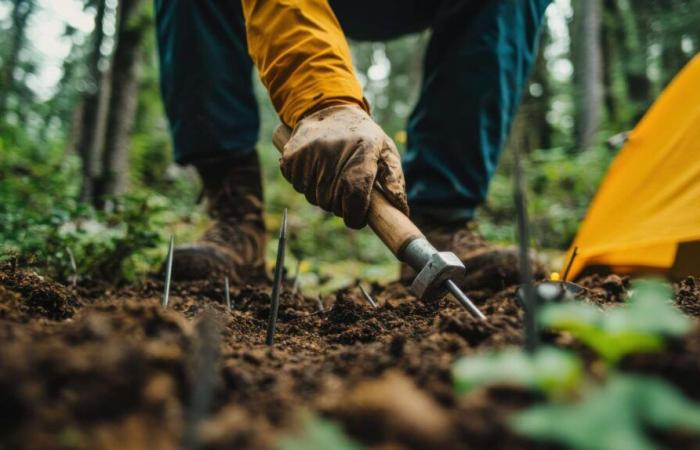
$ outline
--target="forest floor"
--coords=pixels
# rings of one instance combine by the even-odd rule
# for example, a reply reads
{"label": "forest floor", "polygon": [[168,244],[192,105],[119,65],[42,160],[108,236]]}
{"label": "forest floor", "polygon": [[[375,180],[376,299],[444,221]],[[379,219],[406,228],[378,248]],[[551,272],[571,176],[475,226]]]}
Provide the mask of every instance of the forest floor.
{"label": "forest floor", "polygon": [[[378,307],[369,306],[358,289],[346,289],[322,299],[324,311],[320,312],[317,300],[283,289],[274,349],[264,345],[269,310],[269,283],[231,288],[234,309],[226,308],[222,286],[206,282],[172,285],[169,309],[160,307],[162,284],[155,280],[113,291],[98,286],[74,288],[55,283],[32,272],[6,265],[0,269],[0,449],[170,449],[184,447],[253,449],[274,448],[276,440],[297,428],[304,413],[310,411],[338,422],[353,439],[372,448],[393,449],[513,449],[542,448],[510,432],[506,420],[509,414],[538,400],[533,394],[503,386],[462,397],[455,392],[451,372],[455,358],[491,348],[520,344],[522,312],[515,299],[515,287],[469,293],[489,318],[488,324],[476,320],[447,297],[431,303],[417,300],[400,283],[371,287]],[[691,398],[700,401],[700,327],[688,336],[670,344],[662,354],[629,356],[622,364],[622,370],[657,374],[672,382]],[[614,275],[583,279],[587,299],[603,305],[621,302],[627,281]],[[674,286],[677,305],[690,316],[700,316],[700,280],[688,279]],[[559,334],[544,337],[571,347]]]}

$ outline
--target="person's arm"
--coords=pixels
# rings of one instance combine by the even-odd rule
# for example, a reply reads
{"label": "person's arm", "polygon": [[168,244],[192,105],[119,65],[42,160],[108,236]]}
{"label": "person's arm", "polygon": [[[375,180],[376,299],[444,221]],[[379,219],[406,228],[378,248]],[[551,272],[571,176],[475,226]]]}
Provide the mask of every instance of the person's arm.
{"label": "person's arm", "polygon": [[293,129],[301,117],[327,106],[346,104],[354,104],[369,112],[369,107],[364,99],[361,86],[353,71],[350,51],[343,32],[327,0],[242,0],[249,52],[260,74],[261,78],[282,121]]}
{"label": "person's arm", "polygon": [[281,120],[294,130],[284,149],[280,164],[282,173],[298,192],[303,193],[309,202],[343,218],[347,226],[361,229],[367,222],[371,193],[376,181],[380,184],[387,199],[407,215],[408,211],[404,180],[398,152],[394,143],[371,118],[358,81],[354,74],[348,45],[338,21],[326,0],[242,0],[249,51]]}

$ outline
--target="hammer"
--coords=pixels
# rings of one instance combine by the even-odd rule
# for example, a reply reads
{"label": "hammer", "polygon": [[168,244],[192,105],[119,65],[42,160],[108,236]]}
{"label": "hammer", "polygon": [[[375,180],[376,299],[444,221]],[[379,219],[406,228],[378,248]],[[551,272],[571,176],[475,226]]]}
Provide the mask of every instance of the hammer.
{"label": "hammer", "polygon": [[[374,188],[371,194],[368,215],[368,224],[374,232],[399,260],[407,264],[415,270],[417,274],[411,285],[412,292],[421,299],[434,298],[448,291],[474,316],[482,320],[486,320],[485,316],[459,288],[454,280],[460,280],[466,273],[466,268],[459,258],[452,252],[439,252],[427,240],[423,234],[410,219],[388,201],[380,189]],[[291,130],[281,123],[273,133],[272,142],[281,154],[291,135]]]}

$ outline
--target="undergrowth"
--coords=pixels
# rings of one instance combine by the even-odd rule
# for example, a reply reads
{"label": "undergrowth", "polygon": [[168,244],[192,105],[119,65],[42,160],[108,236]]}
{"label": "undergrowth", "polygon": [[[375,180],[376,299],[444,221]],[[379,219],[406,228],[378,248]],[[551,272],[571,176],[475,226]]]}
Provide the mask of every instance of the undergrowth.
{"label": "undergrowth", "polygon": [[542,326],[552,331],[568,334],[591,349],[598,359],[596,375],[585,372],[583,359],[572,350],[543,345],[531,355],[521,349],[512,348],[460,359],[455,365],[453,374],[457,391],[466,394],[489,385],[506,384],[540,392],[546,400],[514,415],[510,422],[515,431],[536,440],[554,442],[578,450],[611,450],[630,449],[653,450],[659,448],[649,435],[649,430],[674,431],[700,435],[700,405],[690,401],[676,388],[661,378],[620,372],[616,364],[627,355],[662,351],[668,339],[681,337],[692,329],[692,322],[671,304],[672,292],[669,286],[655,281],[638,281],[633,283],[628,300],[623,304],[603,311],[592,305],[581,302],[569,302],[543,306],[540,316]]}
{"label": "undergrowth", "polygon": [[[610,163],[614,157],[614,152],[600,144],[583,152],[572,152],[562,147],[532,151],[523,160],[523,170],[527,183],[528,214],[530,222],[531,235],[534,247],[540,249],[566,249],[573,239],[589,205]],[[499,242],[510,243],[515,242],[515,207],[513,201],[512,160],[510,152],[504,152],[503,158],[491,183],[487,202],[478,212],[480,229],[487,239]]]}
{"label": "undergrowth", "polygon": [[166,239],[164,225],[179,219],[172,213],[165,197],[154,192],[139,191],[122,197],[109,200],[107,209],[98,209],[79,201],[79,164],[75,156],[60,157],[48,155],[25,154],[3,151],[0,180],[0,260],[14,262],[25,267],[32,267],[60,281],[94,279],[116,283],[135,280],[158,265],[162,257],[162,247]]}
{"label": "undergrowth", "polygon": [[[75,276],[68,253],[73,253],[79,279],[100,278],[117,282],[136,280],[159,267],[169,233],[176,235],[177,243],[195,239],[207,225],[202,206],[194,204],[200,189],[198,180],[191,170],[182,170],[173,165],[167,143],[146,141],[138,133],[133,141],[131,180],[132,190],[129,196],[110,200],[115,207],[103,212],[79,201],[81,172],[77,155],[69,153],[60,145],[41,147],[0,145],[0,259],[17,259],[60,280],[67,280]],[[290,274],[295,273],[297,261],[301,260],[301,286],[309,291],[333,291],[353,283],[356,278],[386,283],[398,275],[398,267],[393,256],[370,230],[353,231],[346,228],[342,220],[311,205],[286,182],[279,171],[277,153],[268,142],[260,145],[266,200],[266,218],[270,239],[266,258],[271,265],[276,251],[275,239],[282,210],[289,208],[289,255],[287,267]],[[607,149],[596,147],[574,156],[563,149],[540,150],[529,154],[525,162],[531,193],[529,197],[534,239],[537,247],[565,249],[571,239],[611,155]],[[513,242],[513,214],[509,156],[507,152],[493,181],[487,204],[479,213],[481,230],[488,239],[508,243]],[[579,167],[593,167],[598,169],[581,171]]]}

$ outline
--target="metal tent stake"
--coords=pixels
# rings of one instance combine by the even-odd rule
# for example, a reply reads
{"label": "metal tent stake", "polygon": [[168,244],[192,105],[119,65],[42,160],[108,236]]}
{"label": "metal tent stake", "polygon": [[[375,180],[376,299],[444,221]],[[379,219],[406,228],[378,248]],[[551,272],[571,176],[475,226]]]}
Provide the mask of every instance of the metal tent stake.
{"label": "metal tent stake", "polygon": [[266,343],[269,347],[273,345],[279,306],[279,302],[284,264],[287,222],[287,209],[285,209],[279,235],[277,254],[273,286],[271,297],[271,308],[267,330]]}
{"label": "metal tent stake", "polygon": [[169,302],[169,295],[171,282],[172,272],[173,255],[174,243],[174,235],[171,235],[169,243],[168,251],[166,261],[165,284],[162,299],[162,307],[167,309]]}
{"label": "metal tent stake", "polygon": [[562,281],[567,281],[569,273],[574,261],[576,258],[578,254],[578,246],[575,246],[573,250],[572,254],[569,260],[566,268],[564,274],[563,272]]}
{"label": "metal tent stake", "polygon": [[77,285],[78,275],[78,271],[76,261],[73,253],[70,247],[66,247],[66,250],[69,257],[69,261],[73,274],[70,278],[71,286],[72,284],[73,289],[75,289]]}
{"label": "metal tent stake", "polygon": [[228,309],[232,309],[232,305],[230,295],[229,279],[227,275],[224,279],[225,298],[226,304]]}
{"label": "metal tent stake", "polygon": [[358,286],[364,297],[369,304],[374,308],[378,308],[378,305],[371,296],[362,285],[358,283]]}
{"label": "metal tent stake", "polygon": [[529,240],[528,219],[526,207],[526,199],[519,150],[516,145],[514,149],[514,198],[517,216],[517,225],[519,244],[519,257],[521,280],[525,305],[524,311],[525,347],[526,351],[530,352],[534,352],[538,345],[537,322],[537,298],[532,278],[532,270],[530,265],[529,248]]}

